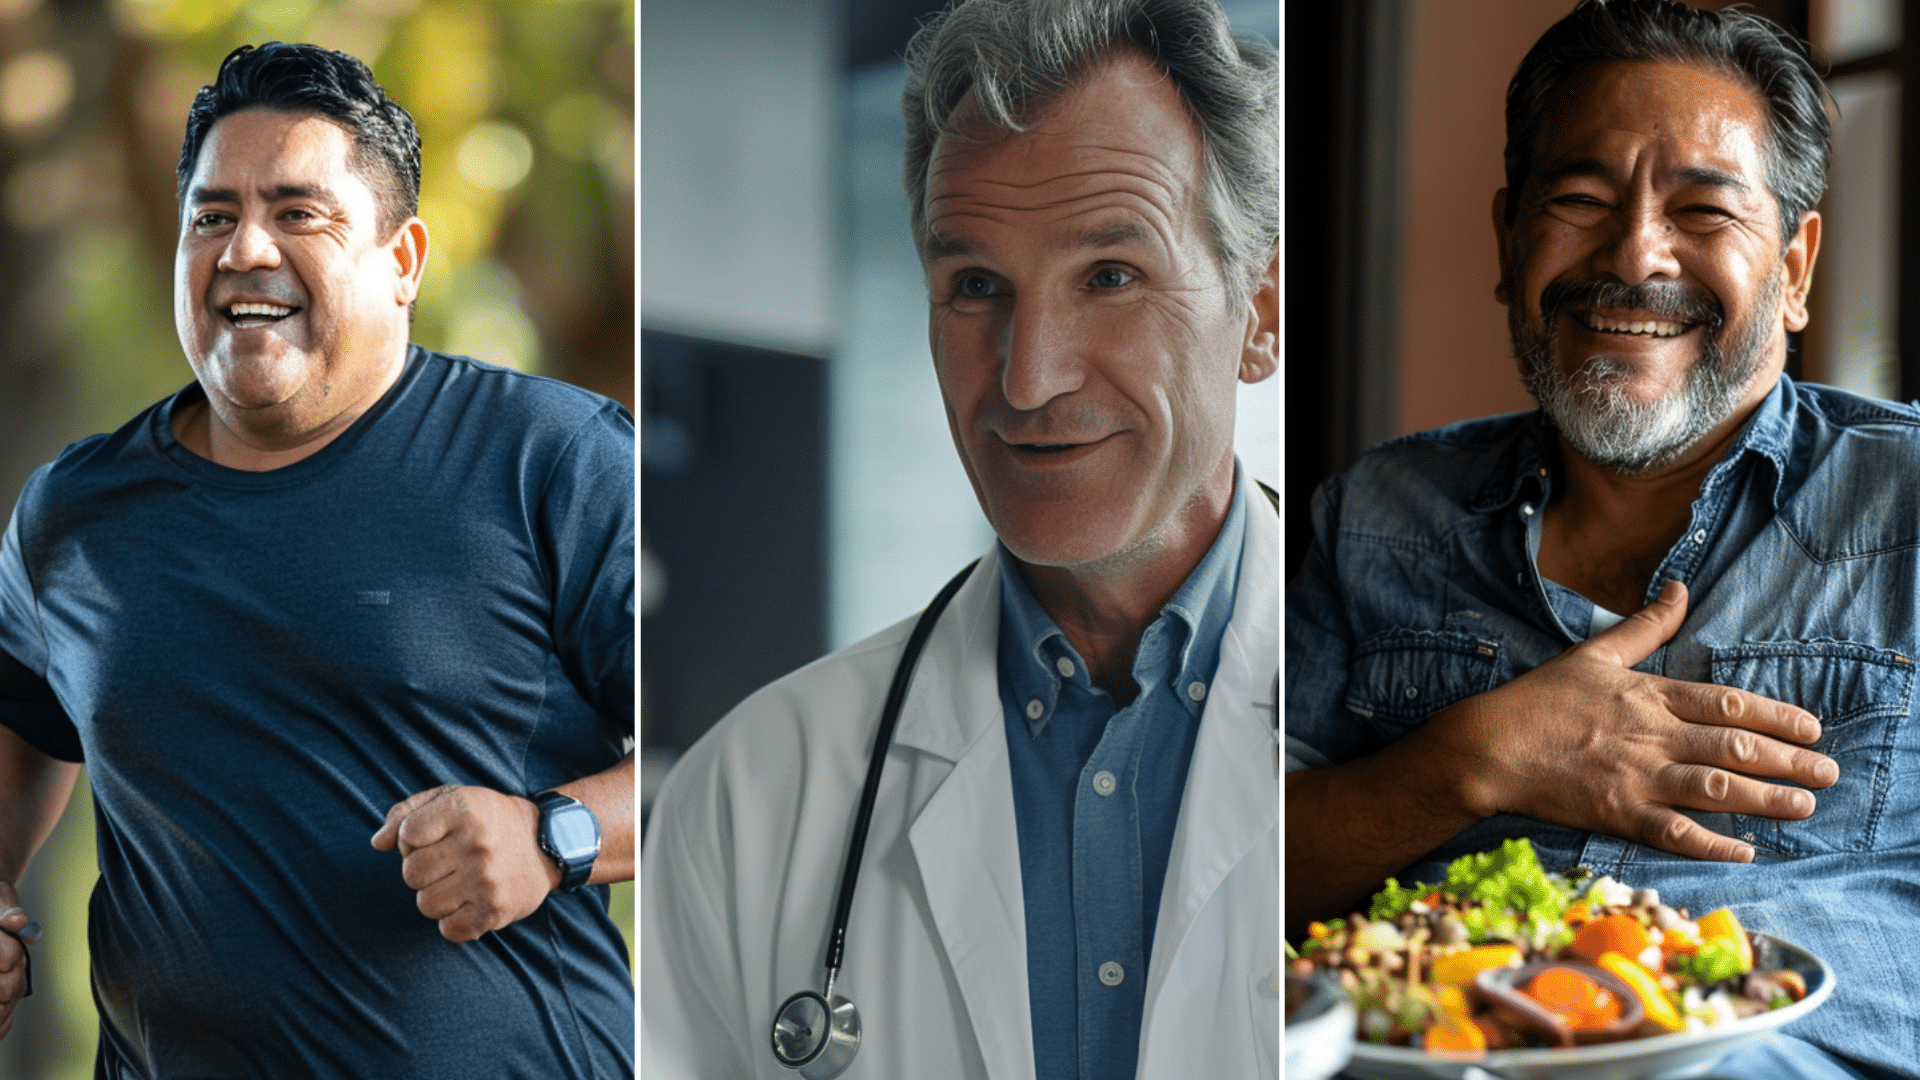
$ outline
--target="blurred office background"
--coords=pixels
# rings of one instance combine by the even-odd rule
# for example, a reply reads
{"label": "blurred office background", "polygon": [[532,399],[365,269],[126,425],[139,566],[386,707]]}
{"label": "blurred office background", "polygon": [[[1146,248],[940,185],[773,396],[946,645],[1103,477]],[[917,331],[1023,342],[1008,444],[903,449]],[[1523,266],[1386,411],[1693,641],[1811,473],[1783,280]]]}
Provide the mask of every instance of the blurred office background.
{"label": "blurred office background", "polygon": [[[1512,365],[1504,309],[1492,297],[1498,271],[1490,202],[1502,183],[1506,85],[1533,41],[1574,6],[1571,0],[1352,0],[1342,4],[1287,5],[1285,246],[1288,268],[1286,378],[1288,566],[1296,567],[1310,538],[1307,508],[1312,489],[1378,440],[1478,416],[1532,408]],[[1787,365],[1790,375],[1901,401],[1920,397],[1920,212],[1902,214],[1898,208],[1920,206],[1920,41],[1907,46],[1897,0],[1760,0],[1744,5],[1813,43],[1816,67],[1826,75],[1839,110],[1809,327],[1796,337]],[[1718,0],[1689,0],[1699,6],[1724,7]]]}
{"label": "blurred office background", "polygon": [[[114,428],[192,379],[174,335],[170,295],[175,226],[174,174],[188,103],[231,47],[275,39],[312,41],[359,55],[415,118],[423,137],[422,215],[433,240],[413,337],[422,344],[565,379],[633,405],[633,6],[621,0],[253,0],[0,0],[0,375],[0,506],[9,510],[28,473],[74,439]],[[36,990],[0,1047],[0,1080],[77,1080],[91,1076],[97,1029],[87,974],[86,901],[96,876],[91,800],[82,782],[59,829],[21,882],[29,909],[48,930],[34,957]],[[618,890],[613,908],[632,938],[632,889]]]}
{"label": "blurred office background", "polygon": [[[740,699],[776,677],[917,612],[956,570],[988,547],[992,538],[950,440],[927,346],[925,284],[911,239],[902,184],[901,56],[919,21],[945,5],[937,0],[647,0],[642,8],[641,384],[643,560],[642,701],[645,795],[679,754]],[[1278,485],[1278,378],[1241,391],[1237,446],[1250,474]],[[1237,31],[1279,41],[1275,0],[1229,0],[1224,6]]]}

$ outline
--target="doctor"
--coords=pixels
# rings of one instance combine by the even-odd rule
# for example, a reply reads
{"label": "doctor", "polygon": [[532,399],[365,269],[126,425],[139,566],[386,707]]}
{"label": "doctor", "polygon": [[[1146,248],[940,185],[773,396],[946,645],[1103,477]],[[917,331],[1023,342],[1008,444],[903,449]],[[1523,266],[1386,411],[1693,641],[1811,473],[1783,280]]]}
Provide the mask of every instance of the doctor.
{"label": "doctor", "polygon": [[[969,0],[922,30],[909,50],[907,187],[929,287],[931,348],[954,442],[998,539],[933,623],[886,753],[834,987],[859,1006],[860,1041],[845,1078],[1271,1077],[1278,1074],[1277,514],[1231,452],[1236,383],[1266,379],[1277,368],[1277,89],[1272,49],[1234,43],[1214,0]],[[915,619],[790,674],[746,700],[690,751],[662,788],[644,848],[642,979],[647,1076],[794,1078],[774,1054],[774,1016],[795,991],[820,991],[844,860],[887,690]]]}

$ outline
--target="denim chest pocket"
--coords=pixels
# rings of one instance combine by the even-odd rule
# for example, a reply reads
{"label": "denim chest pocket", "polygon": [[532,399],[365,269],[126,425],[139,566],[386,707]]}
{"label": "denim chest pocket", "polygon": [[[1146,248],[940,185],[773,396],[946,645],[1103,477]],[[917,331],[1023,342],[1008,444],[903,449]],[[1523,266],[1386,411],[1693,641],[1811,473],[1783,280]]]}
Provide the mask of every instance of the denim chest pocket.
{"label": "denim chest pocket", "polygon": [[1393,734],[1465,698],[1489,690],[1495,685],[1500,649],[1498,641],[1462,632],[1395,629],[1373,635],[1357,643],[1352,660],[1345,704],[1349,710]]}
{"label": "denim chest pocket", "polygon": [[1711,678],[1714,683],[1742,689],[1807,709],[1822,720],[1822,737],[1812,748],[1837,761],[1840,779],[1830,788],[1816,792],[1817,807],[1813,816],[1803,822],[1735,816],[1735,827],[1744,840],[1789,856],[1873,850],[1891,781],[1893,751],[1908,714],[1914,671],[1914,661],[1894,652],[1854,642],[1824,640],[1753,642],[1711,650]]}

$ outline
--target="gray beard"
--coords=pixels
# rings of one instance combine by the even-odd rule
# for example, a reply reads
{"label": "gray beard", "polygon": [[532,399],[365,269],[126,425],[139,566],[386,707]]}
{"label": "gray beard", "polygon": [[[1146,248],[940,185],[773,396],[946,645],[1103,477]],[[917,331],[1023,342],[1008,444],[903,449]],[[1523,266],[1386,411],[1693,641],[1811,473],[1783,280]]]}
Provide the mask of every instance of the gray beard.
{"label": "gray beard", "polygon": [[1709,326],[1701,355],[1685,374],[1679,388],[1643,405],[1628,394],[1629,366],[1601,356],[1590,357],[1571,375],[1563,374],[1555,359],[1552,338],[1561,310],[1544,309],[1540,327],[1524,325],[1517,306],[1508,320],[1524,385],[1572,449],[1593,464],[1621,476],[1641,475],[1673,462],[1729,417],[1766,362],[1765,350],[1783,289],[1784,268],[1777,266],[1762,286],[1762,297],[1746,321],[1729,332],[1725,350]]}

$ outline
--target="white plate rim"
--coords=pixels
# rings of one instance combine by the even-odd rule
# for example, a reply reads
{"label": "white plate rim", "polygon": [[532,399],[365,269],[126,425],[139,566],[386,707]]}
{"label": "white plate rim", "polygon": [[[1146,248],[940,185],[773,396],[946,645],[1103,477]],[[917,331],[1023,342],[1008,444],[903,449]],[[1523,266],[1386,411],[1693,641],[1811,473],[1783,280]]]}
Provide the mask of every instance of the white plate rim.
{"label": "white plate rim", "polygon": [[1435,1076],[1457,1077],[1466,1065],[1496,1072],[1504,1068],[1537,1069],[1554,1066],[1585,1066],[1620,1063],[1653,1057],[1707,1043],[1763,1034],[1793,1022],[1824,1003],[1834,990],[1835,975],[1825,961],[1803,948],[1773,936],[1755,932],[1754,938],[1765,939],[1773,950],[1788,950],[1817,966],[1821,981],[1799,1002],[1727,1025],[1567,1049],[1535,1048],[1492,1051],[1479,1058],[1438,1057],[1410,1047],[1386,1046],[1355,1040],[1352,1062],[1428,1069]]}

